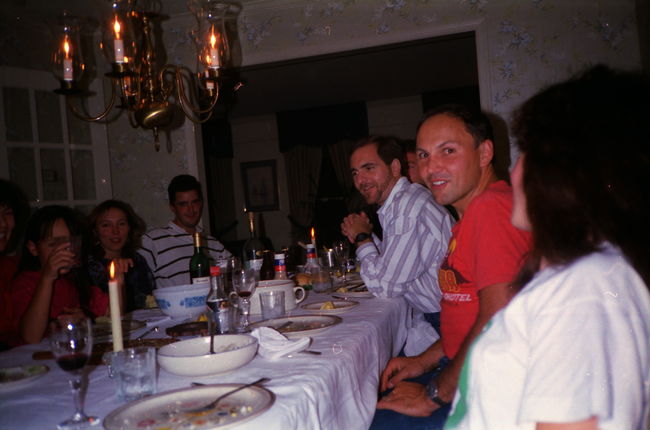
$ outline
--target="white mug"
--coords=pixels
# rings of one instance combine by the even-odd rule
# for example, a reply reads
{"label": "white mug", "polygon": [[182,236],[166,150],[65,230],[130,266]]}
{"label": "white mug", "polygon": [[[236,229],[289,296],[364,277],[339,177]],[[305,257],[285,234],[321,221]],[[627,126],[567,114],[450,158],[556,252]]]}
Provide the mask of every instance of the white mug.
{"label": "white mug", "polygon": [[261,315],[261,309],[259,295],[260,292],[273,290],[285,292],[285,310],[289,311],[296,308],[298,303],[302,302],[306,297],[306,293],[303,287],[297,286],[293,280],[268,280],[264,281],[259,281],[258,285],[251,299],[251,304],[250,313],[252,314]]}

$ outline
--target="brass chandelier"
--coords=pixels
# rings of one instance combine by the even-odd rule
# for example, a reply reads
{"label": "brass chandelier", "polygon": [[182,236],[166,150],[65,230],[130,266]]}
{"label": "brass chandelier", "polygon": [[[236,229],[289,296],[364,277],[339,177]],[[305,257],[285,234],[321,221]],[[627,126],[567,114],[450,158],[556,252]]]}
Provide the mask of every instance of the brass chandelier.
{"label": "brass chandelier", "polygon": [[[52,58],[52,71],[61,84],[55,92],[65,95],[68,107],[77,117],[90,122],[104,120],[114,107],[127,111],[130,125],[153,131],[156,151],[160,148],[159,131],[172,123],[174,111],[180,107],[187,118],[196,123],[202,123],[210,119],[224,85],[228,82],[226,69],[232,66],[231,50],[226,20],[240,12],[241,8],[239,4],[222,0],[188,0],[188,7],[196,19],[196,25],[192,30],[191,35],[196,47],[197,66],[194,75],[182,66],[167,64],[161,67],[157,67],[153,30],[153,22],[162,16],[149,5],[139,5],[136,0],[112,0],[110,14],[103,20],[102,29],[101,51],[111,65],[111,71],[105,74],[111,81],[111,98],[104,110],[96,116],[84,115],[73,105],[72,96],[85,95],[78,83],[86,67],[81,50],[79,19],[65,15],[61,18]],[[241,84],[235,84],[233,90],[237,90]],[[115,106],[119,96],[120,105]]]}

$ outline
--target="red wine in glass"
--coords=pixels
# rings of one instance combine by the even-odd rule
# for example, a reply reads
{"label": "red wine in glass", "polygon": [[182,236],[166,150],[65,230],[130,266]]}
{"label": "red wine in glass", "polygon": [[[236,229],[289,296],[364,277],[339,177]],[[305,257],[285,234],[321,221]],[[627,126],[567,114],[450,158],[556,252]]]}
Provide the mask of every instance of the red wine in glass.
{"label": "red wine in glass", "polygon": [[245,299],[250,298],[252,294],[251,291],[238,291],[237,293],[240,298],[244,298]]}
{"label": "red wine in glass", "polygon": [[83,408],[83,401],[82,388],[83,382],[82,371],[87,362],[92,351],[93,340],[91,322],[86,318],[77,318],[70,316],[67,318],[55,321],[51,324],[50,337],[50,343],[53,355],[58,365],[65,371],[71,373],[70,384],[76,408],[74,415],[56,427],[60,430],[77,429],[87,426],[97,425],[101,422],[98,418],[85,415]]}
{"label": "red wine in glass", "polygon": [[88,355],[83,353],[74,353],[61,356],[56,360],[59,367],[65,371],[70,372],[76,371],[82,369],[88,361]]}

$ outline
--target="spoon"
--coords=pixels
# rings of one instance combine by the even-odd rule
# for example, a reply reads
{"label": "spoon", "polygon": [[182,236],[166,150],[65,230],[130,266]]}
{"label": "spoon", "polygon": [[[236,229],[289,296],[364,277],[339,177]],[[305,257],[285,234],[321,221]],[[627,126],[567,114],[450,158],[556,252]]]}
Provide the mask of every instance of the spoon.
{"label": "spoon", "polygon": [[245,384],[223,394],[208,404],[202,407],[197,408],[183,411],[183,412],[188,413],[194,413],[203,412],[215,408],[222,399],[248,387],[265,383],[271,380],[269,378],[263,377],[251,383]]}

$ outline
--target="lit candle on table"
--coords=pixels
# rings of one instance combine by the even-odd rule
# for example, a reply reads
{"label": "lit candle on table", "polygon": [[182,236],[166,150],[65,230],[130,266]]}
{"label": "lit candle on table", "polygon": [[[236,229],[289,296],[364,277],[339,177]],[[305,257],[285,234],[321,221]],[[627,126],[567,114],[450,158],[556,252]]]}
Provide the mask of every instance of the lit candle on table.
{"label": "lit candle on table", "polygon": [[115,34],[114,45],[115,63],[124,63],[124,45],[123,41],[120,37],[121,26],[119,22],[116,17],[114,24],[114,28]]}
{"label": "lit candle on table", "polygon": [[113,350],[117,352],[123,350],[123,342],[120,307],[120,297],[118,283],[117,279],[115,277],[115,263],[112,261],[110,265],[110,279],[108,285],[109,291],[111,322],[113,343]]}
{"label": "lit candle on table", "polygon": [[316,248],[315,230],[313,226],[311,229],[311,242],[314,246],[315,250]]}

